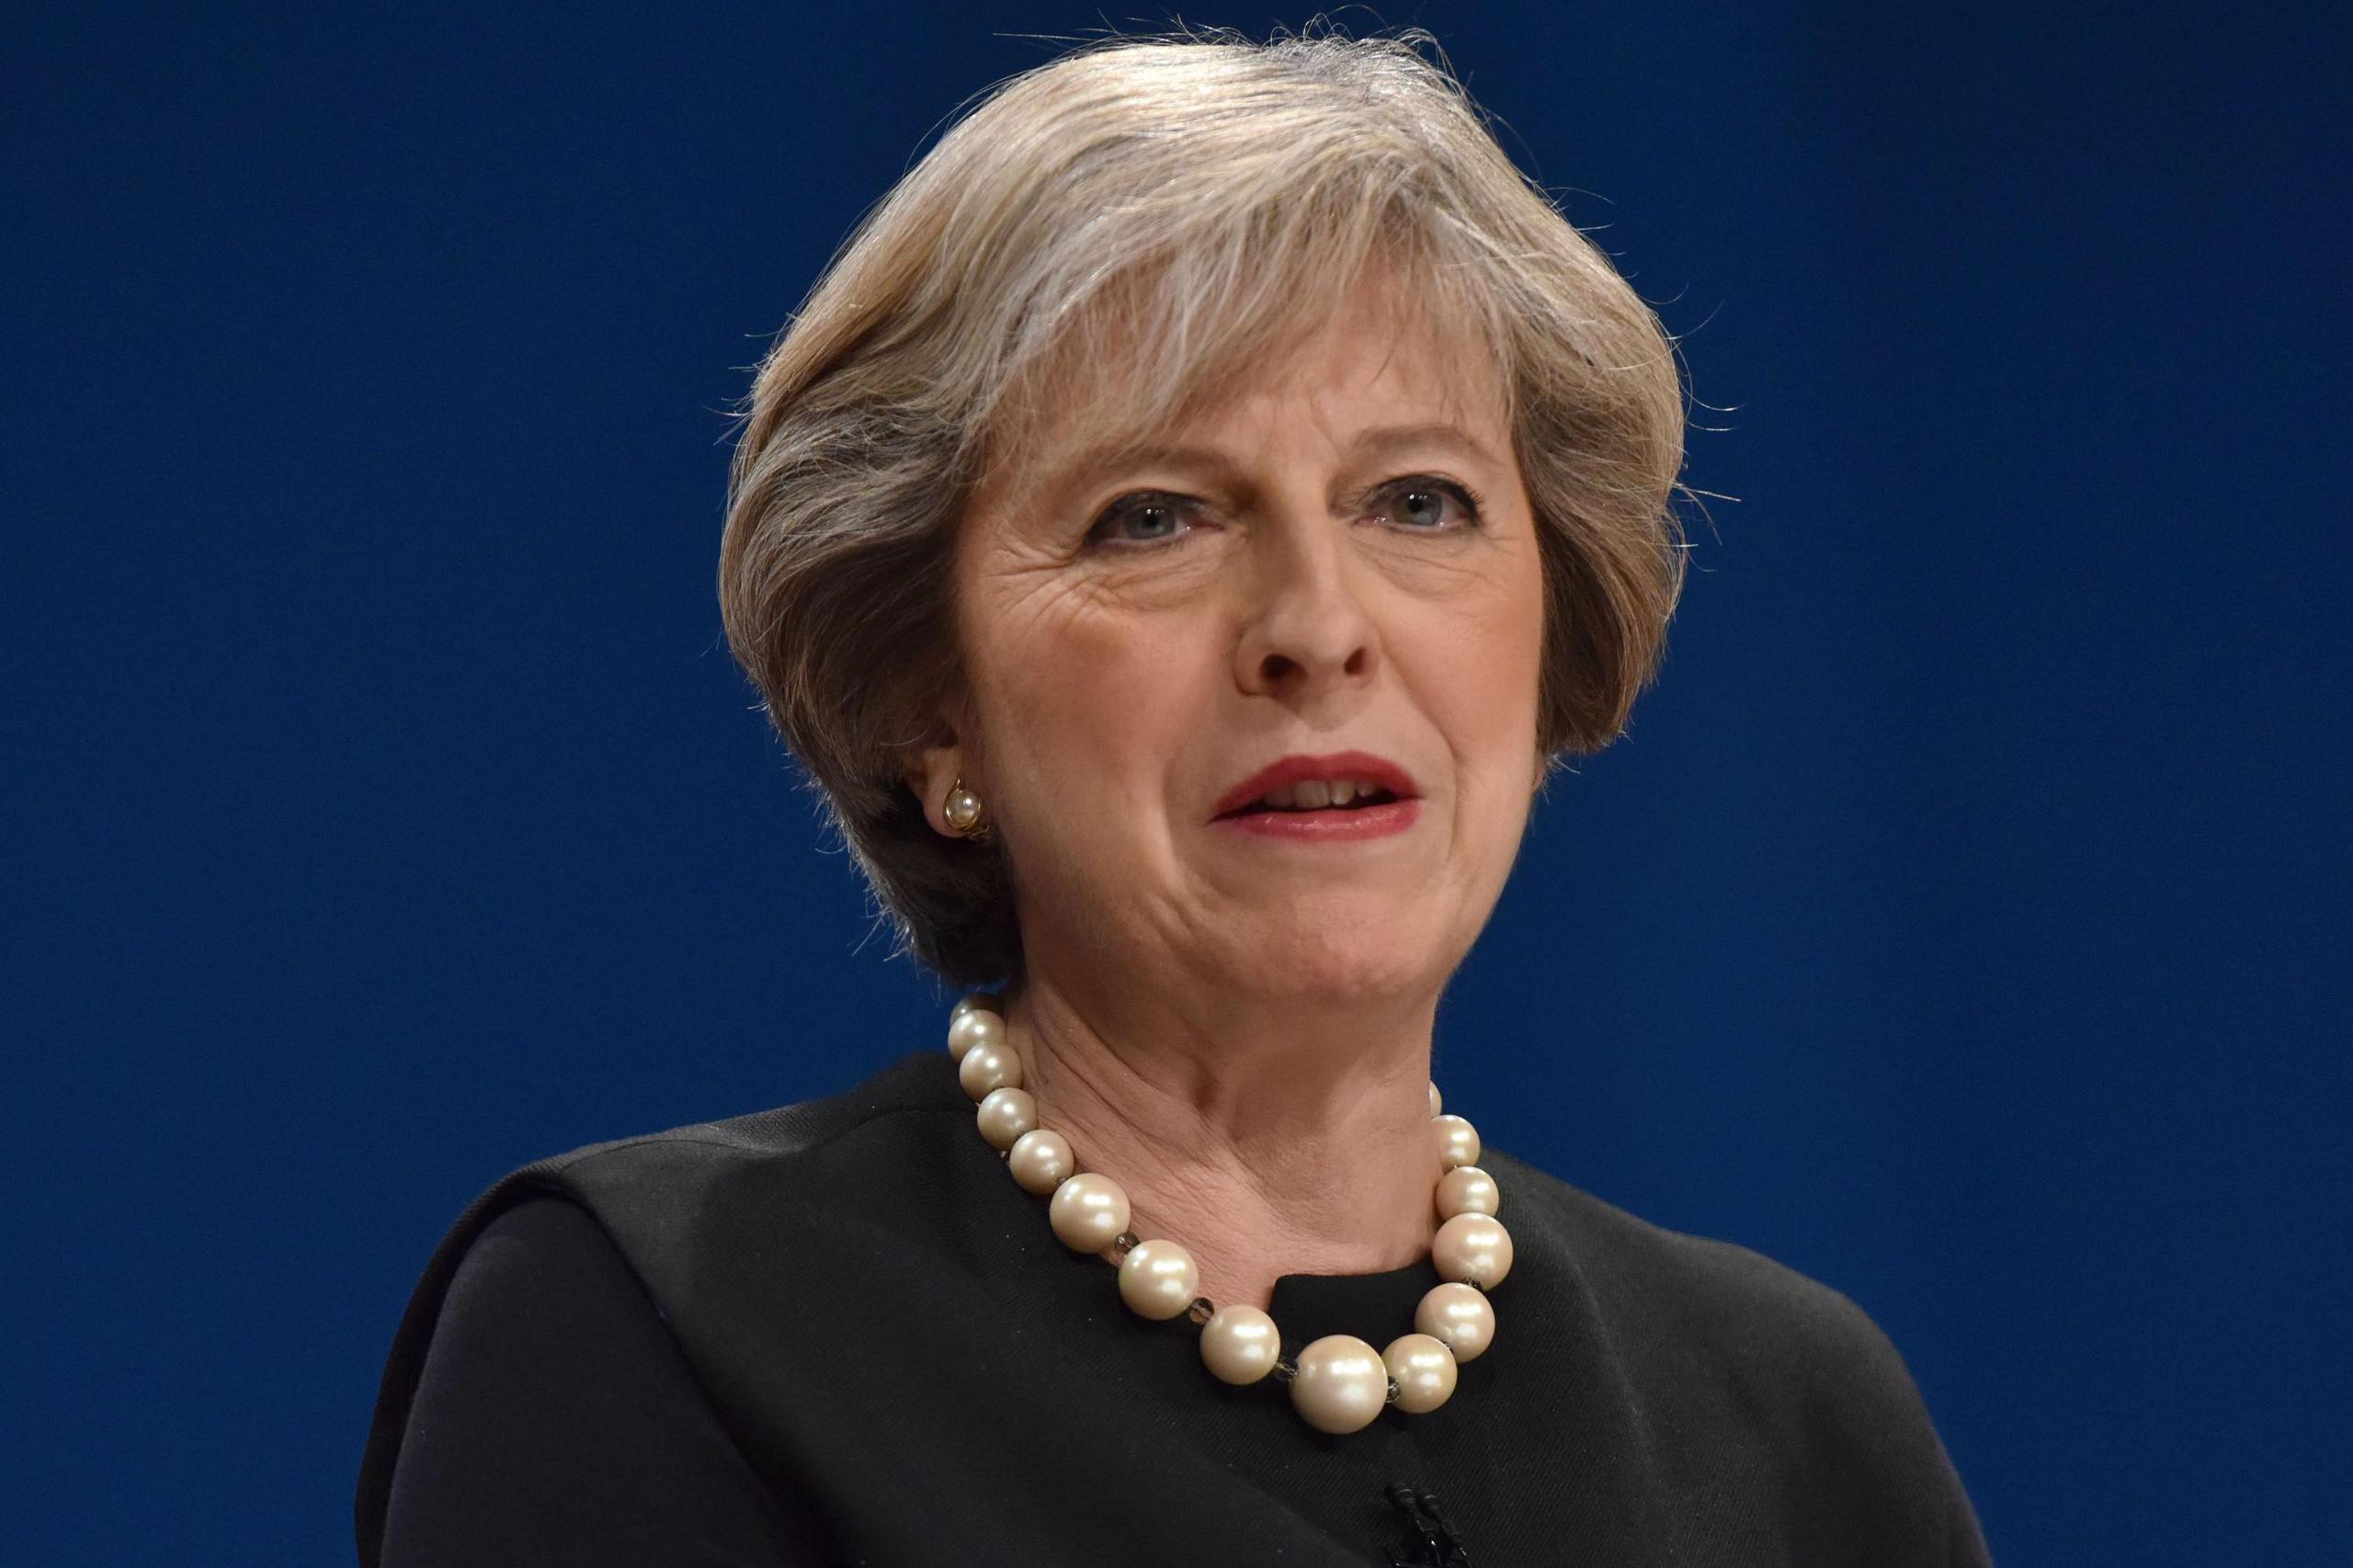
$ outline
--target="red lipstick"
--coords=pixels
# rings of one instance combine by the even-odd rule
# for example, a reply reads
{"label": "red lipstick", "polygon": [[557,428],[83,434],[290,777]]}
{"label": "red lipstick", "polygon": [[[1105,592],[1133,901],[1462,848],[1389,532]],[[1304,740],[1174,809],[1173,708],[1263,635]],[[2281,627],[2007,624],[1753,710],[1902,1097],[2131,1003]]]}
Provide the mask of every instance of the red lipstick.
{"label": "red lipstick", "polygon": [[[1420,812],[1418,789],[1409,772],[1387,759],[1361,751],[1320,756],[1287,756],[1232,787],[1218,801],[1213,821],[1222,827],[1259,835],[1314,842],[1351,841],[1392,835],[1410,826]],[[1365,804],[1301,810],[1252,808],[1270,791],[1314,780],[1332,782],[1352,780],[1372,785],[1378,798]]]}

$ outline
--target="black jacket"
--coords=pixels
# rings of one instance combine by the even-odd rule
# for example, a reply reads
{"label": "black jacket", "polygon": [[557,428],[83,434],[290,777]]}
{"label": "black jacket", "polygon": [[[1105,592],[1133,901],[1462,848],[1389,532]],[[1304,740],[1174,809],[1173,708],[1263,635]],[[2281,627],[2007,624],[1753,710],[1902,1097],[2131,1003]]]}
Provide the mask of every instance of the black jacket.
{"label": "black jacket", "polygon": [[[980,1135],[946,1052],[909,1055],[842,1096],[576,1150],[510,1172],[468,1207],[429,1261],[393,1340],[360,1475],[356,1511],[362,1564],[866,1564],[875,1568],[1432,1564],[1843,1568],[1973,1568],[1988,1560],[1975,1516],[1898,1352],[1849,1299],[1743,1247],[1662,1230],[1490,1148],[1517,1261],[1495,1293],[1498,1335],[1437,1413],[1386,1412],[1361,1433],[1325,1437],[1294,1415],[1278,1381],[1230,1389],[1201,1367],[1189,1322],[1148,1323],[1122,1306],[1109,1265],[1066,1250]],[[1438,1277],[1427,1259],[1381,1274],[1282,1278],[1270,1306],[1290,1351],[1327,1332],[1387,1343]]]}

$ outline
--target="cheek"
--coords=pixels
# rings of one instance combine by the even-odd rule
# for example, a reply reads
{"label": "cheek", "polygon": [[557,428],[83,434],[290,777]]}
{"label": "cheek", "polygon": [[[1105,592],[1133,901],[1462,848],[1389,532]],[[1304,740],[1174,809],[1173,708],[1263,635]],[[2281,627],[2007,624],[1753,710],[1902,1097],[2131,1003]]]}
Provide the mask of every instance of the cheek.
{"label": "cheek", "polygon": [[1543,646],[1541,585],[1532,574],[1490,585],[1486,592],[1454,602],[1424,652],[1425,687],[1472,789],[1485,789],[1492,780],[1532,779]]}
{"label": "cheek", "polygon": [[1197,719],[1208,683],[1202,642],[1184,617],[1134,615],[1067,594],[1028,609],[997,615],[975,648],[975,673],[986,722],[983,744],[991,772],[1004,787],[1056,805],[1082,797],[1100,805],[1108,794],[1128,797],[1156,790]]}
{"label": "cheek", "polygon": [[1539,706],[1543,652],[1541,585],[1530,579],[1532,591],[1498,594],[1485,615],[1466,630],[1447,699],[1452,733],[1449,736],[1460,772],[1457,826],[1471,852],[1461,868],[1478,891],[1474,898],[1484,910],[1500,892],[1525,834],[1538,775]]}

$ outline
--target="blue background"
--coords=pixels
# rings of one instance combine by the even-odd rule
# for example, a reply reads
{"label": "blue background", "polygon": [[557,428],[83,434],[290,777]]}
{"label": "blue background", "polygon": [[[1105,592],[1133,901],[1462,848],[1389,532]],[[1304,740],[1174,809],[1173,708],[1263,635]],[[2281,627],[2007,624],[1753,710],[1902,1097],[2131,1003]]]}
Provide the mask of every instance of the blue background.
{"label": "blue background", "polygon": [[[1071,6],[708,8],[14,9],[3,29],[8,241],[0,250],[6,449],[5,1194],[5,1557],[26,1564],[347,1561],[352,1478],[385,1346],[416,1269],[461,1204],[507,1167],[584,1142],[831,1093],[938,1037],[942,998],[882,941],[721,642],[713,586],[732,399],[837,242],[967,96],[1099,27],[1161,20]],[[1439,1080],[1492,1142],[1658,1222],[1750,1244],[1853,1295],[1906,1354],[2004,1564],[2343,1563],[2353,1542],[2347,1384],[2347,908],[2344,215],[2340,29],[2280,10],[2156,5],[2109,22],[2031,6],[1430,5],[1344,21],[1432,27],[1519,157],[1601,238],[1682,339],[1701,408],[1688,475],[1712,501],[1663,676],[1622,742],[1556,784],[1496,919],[1440,1014]],[[1190,15],[1265,34],[1270,16]]]}

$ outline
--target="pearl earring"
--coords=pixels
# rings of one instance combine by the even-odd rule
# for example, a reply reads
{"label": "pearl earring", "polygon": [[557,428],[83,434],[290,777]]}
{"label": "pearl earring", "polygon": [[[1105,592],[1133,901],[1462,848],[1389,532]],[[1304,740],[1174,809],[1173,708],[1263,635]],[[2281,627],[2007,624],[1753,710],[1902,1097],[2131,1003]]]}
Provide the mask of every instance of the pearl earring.
{"label": "pearl earring", "polygon": [[990,826],[984,819],[982,803],[978,796],[966,787],[959,775],[942,802],[942,813],[949,827],[961,837],[972,842],[985,842],[990,836]]}

